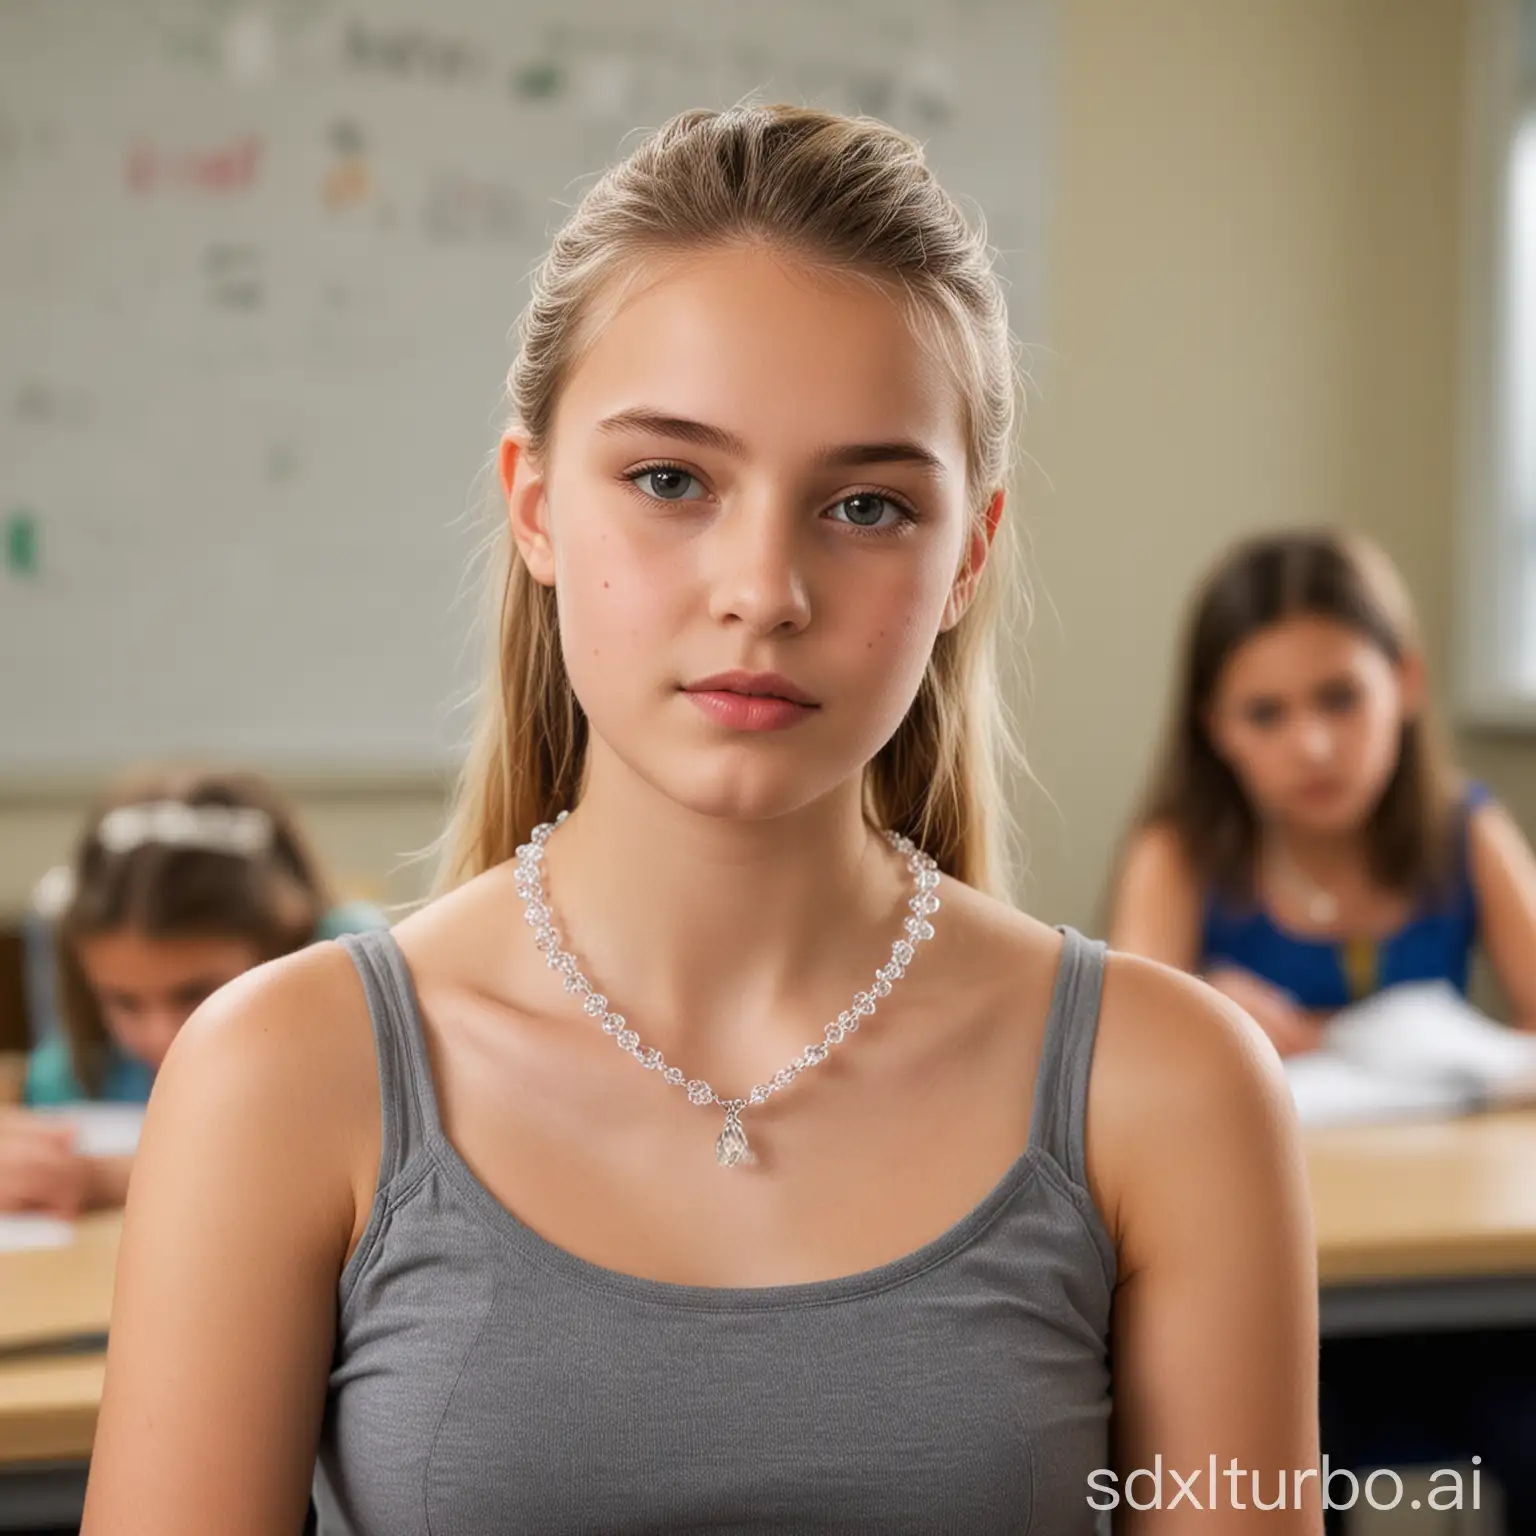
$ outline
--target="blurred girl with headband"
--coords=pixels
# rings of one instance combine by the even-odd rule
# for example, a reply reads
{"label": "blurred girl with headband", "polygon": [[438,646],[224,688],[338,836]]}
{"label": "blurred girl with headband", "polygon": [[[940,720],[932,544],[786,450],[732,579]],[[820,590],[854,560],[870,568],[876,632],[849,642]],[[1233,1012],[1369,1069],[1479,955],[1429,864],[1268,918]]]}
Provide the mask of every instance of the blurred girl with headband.
{"label": "blurred girl with headband", "polygon": [[[324,937],[380,924],[378,915],[360,903],[333,909],[323,875],[289,808],[266,782],[253,774],[171,770],[138,775],[118,786],[86,825],[71,864],[48,880],[56,1017],[33,1022],[37,1044],[28,1062],[25,1099],[32,1109],[83,1101],[142,1104],[172,1041],[191,1012],[214,991],[251,968]],[[14,1111],[0,1113],[0,1210],[46,1210],[64,1214],[123,1201],[130,1159],[85,1157],[74,1151],[72,1127],[51,1117]]]}

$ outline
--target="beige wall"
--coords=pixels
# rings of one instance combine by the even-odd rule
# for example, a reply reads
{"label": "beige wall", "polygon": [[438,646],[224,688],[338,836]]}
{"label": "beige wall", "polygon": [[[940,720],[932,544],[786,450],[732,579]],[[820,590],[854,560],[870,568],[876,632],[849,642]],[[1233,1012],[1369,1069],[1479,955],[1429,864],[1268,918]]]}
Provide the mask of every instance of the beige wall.
{"label": "beige wall", "polygon": [[[1062,159],[1051,262],[1053,358],[1042,358],[1027,443],[1037,463],[1015,503],[1030,532],[1040,596],[1028,653],[1036,681],[1026,734],[1042,790],[1023,790],[1019,805],[1031,846],[1030,906],[1051,918],[1089,925],[1158,726],[1176,615],[1194,574],[1224,541],[1247,529],[1303,519],[1351,524],[1374,532],[1401,562],[1421,604],[1434,664],[1443,676],[1449,625],[1458,188],[1464,0],[1063,0]],[[422,874],[401,858],[433,837],[441,810],[437,792],[301,797],[323,851],[346,879],[391,900],[415,894]],[[78,808],[0,804],[0,906],[14,905],[38,872],[65,851]],[[1469,743],[1466,758],[1536,826],[1536,755],[1523,744]]]}
{"label": "beige wall", "polygon": [[1065,16],[1061,190],[1052,263],[1055,362],[1029,440],[1054,489],[1035,476],[1022,497],[1045,594],[1029,649],[1037,682],[1029,734],[1034,765],[1056,807],[1031,791],[1020,800],[1033,851],[1029,904],[1051,918],[1091,924],[1160,723],[1176,621],[1191,580],[1222,544],[1245,530],[1301,520],[1361,526],[1388,545],[1420,597],[1435,669],[1443,676],[1449,612],[1463,0],[1068,0]]}

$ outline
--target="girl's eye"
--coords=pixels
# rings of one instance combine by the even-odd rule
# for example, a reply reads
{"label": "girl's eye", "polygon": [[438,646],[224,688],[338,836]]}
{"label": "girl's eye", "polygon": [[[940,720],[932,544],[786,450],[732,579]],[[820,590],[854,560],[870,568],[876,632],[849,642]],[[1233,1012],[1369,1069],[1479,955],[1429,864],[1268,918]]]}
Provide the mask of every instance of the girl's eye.
{"label": "girl's eye", "polygon": [[1279,723],[1283,713],[1281,706],[1270,701],[1259,701],[1249,705],[1244,713],[1249,724],[1260,729],[1266,729]]}
{"label": "girl's eye", "polygon": [[1319,697],[1319,701],[1323,709],[1328,713],[1343,714],[1350,712],[1357,702],[1358,696],[1354,687],[1348,684],[1337,684],[1322,691]]}
{"label": "girl's eye", "polygon": [[840,512],[846,515],[833,520],[844,521],[857,529],[870,530],[890,528],[912,520],[910,515],[892,499],[875,493],[865,492],[843,497],[831,510],[835,513]]}
{"label": "girl's eye", "polygon": [[661,465],[646,468],[635,472],[628,477],[643,493],[655,499],[670,501],[697,500],[704,495],[703,489],[694,475],[676,466]]}

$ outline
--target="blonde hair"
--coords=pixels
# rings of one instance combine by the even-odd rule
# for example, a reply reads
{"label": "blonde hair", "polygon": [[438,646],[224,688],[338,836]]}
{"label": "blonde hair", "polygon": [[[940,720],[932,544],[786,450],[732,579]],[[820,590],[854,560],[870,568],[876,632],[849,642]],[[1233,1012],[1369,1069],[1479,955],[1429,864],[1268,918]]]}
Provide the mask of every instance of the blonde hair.
{"label": "blonde hair", "polygon": [[[964,406],[972,516],[980,519],[1013,465],[1018,374],[1004,298],[984,237],[936,182],[916,141],[877,121],[788,106],[746,105],[722,112],[695,109],[673,118],[591,186],[553,242],[518,325],[519,351],[507,381],[510,410],[536,458],[547,449],[559,396],[594,329],[595,303],[648,257],[747,243],[770,246],[817,265],[883,283],[900,295],[920,336],[939,349],[958,381]],[[966,616],[937,639],[917,696],[897,732],[865,769],[865,805],[871,822],[906,834],[931,854],[946,873],[983,889],[1002,889],[1007,868],[1002,761],[1016,752],[1002,696],[996,645],[1001,603],[1019,584],[1002,528]],[[450,888],[509,858],[534,827],[577,802],[589,730],[560,653],[555,591],[534,581],[504,536],[492,585],[494,660],[445,839],[440,888]]]}

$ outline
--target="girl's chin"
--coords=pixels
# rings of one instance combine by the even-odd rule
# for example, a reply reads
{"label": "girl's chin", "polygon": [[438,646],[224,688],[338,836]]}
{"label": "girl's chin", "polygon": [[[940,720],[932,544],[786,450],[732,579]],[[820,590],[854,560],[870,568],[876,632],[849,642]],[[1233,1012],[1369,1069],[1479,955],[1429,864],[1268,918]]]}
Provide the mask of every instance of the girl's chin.
{"label": "girl's chin", "polygon": [[1299,832],[1319,836],[1344,836],[1359,832],[1369,818],[1369,810],[1361,805],[1357,796],[1342,794],[1335,798],[1315,798],[1288,806],[1281,820]]}

